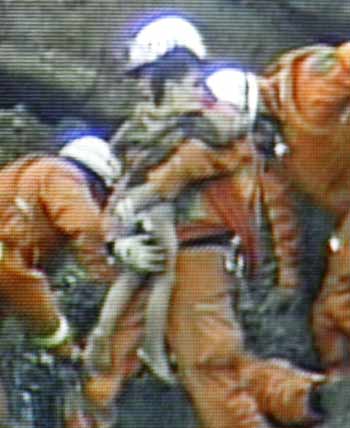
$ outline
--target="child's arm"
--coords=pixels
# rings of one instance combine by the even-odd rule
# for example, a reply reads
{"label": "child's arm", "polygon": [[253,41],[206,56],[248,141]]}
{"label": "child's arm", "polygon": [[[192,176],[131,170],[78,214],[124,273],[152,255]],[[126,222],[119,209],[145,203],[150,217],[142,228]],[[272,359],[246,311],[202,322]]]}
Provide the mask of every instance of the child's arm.
{"label": "child's arm", "polygon": [[193,139],[185,141],[164,161],[159,165],[151,169],[146,178],[146,183],[135,187],[127,192],[126,197],[117,203],[115,211],[116,215],[129,222],[135,221],[135,217],[137,213],[159,201],[170,201],[176,198],[183,189],[190,184],[225,175],[230,175],[239,167],[244,163],[248,163],[252,161],[252,157],[251,146],[244,140],[237,141],[222,149],[215,149],[196,139]]}

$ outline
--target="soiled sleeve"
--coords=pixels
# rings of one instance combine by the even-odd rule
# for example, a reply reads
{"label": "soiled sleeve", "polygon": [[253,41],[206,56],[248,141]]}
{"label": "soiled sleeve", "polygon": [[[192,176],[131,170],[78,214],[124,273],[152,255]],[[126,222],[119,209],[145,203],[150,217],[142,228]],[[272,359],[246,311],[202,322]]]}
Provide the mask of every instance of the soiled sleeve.
{"label": "soiled sleeve", "polygon": [[94,200],[91,194],[83,176],[79,172],[67,167],[59,165],[50,169],[42,181],[40,193],[41,201],[48,215],[52,222],[61,232],[72,240],[73,247],[77,254],[79,261],[87,268],[93,279],[109,282],[114,279],[117,273],[115,266],[109,264],[109,260],[105,240],[102,221],[103,219],[103,213],[98,205]]}
{"label": "soiled sleeve", "polygon": [[166,198],[175,197],[186,185],[223,175],[232,173],[240,163],[250,156],[248,146],[242,141],[227,148],[223,149],[215,149],[210,147],[198,140],[185,140],[169,158],[158,166],[152,169],[148,175],[147,180],[161,197]]}

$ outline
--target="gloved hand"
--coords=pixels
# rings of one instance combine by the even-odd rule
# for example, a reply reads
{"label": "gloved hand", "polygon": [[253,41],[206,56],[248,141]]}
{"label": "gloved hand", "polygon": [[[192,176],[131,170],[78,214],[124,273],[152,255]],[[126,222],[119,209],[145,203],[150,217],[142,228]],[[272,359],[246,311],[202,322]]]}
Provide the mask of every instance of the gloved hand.
{"label": "gloved hand", "polygon": [[157,245],[151,235],[147,234],[140,235],[134,235],[126,238],[122,238],[115,241],[113,247],[114,255],[119,261],[133,270],[140,273],[159,273],[164,270],[165,258],[164,250],[161,246]]}
{"label": "gloved hand", "polygon": [[145,185],[140,185],[128,190],[128,196],[120,200],[116,205],[113,210],[113,214],[118,218],[120,222],[124,227],[128,227],[133,226],[139,221],[139,217],[140,212],[149,206],[153,205],[159,201],[157,194],[152,185],[148,184],[143,184]]}
{"label": "gloved hand", "polygon": [[46,336],[35,336],[31,338],[31,342],[33,345],[44,349],[48,352],[60,358],[65,359],[69,359],[75,362],[80,359],[80,351],[79,347],[74,344],[71,332],[70,327],[66,318],[62,314],[60,317],[60,323],[58,328],[53,334]]}
{"label": "gloved hand", "polygon": [[121,224],[125,227],[130,227],[136,224],[137,220],[137,215],[136,210],[135,203],[132,198],[128,197],[127,197],[118,202],[113,211],[113,213],[118,219]]}

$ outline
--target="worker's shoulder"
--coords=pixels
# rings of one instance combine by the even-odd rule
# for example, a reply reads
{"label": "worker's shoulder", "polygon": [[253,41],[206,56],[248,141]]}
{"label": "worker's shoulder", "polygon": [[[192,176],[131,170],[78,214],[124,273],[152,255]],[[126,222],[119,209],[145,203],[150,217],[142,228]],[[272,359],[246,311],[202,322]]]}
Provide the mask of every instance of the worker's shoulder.
{"label": "worker's shoulder", "polygon": [[59,156],[51,155],[44,155],[32,160],[34,162],[29,163],[27,169],[27,173],[35,175],[43,179],[52,177],[58,180],[69,179],[82,183],[85,179],[82,171],[79,166],[65,158]]}

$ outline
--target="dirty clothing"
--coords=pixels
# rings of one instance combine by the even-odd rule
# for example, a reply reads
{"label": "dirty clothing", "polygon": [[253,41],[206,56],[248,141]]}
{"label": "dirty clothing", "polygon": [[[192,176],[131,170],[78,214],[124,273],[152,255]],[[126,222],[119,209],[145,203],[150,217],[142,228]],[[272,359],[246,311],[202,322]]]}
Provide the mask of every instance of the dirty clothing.
{"label": "dirty clothing", "polygon": [[1,248],[0,263],[0,293],[3,311],[25,320],[28,330],[34,335],[44,336],[53,334],[58,327],[60,313],[51,291],[48,279],[43,269],[47,261],[56,256],[57,250],[70,241],[81,263],[88,268],[94,278],[105,282],[110,281],[116,276],[116,268],[107,264],[107,253],[104,245],[103,220],[103,211],[94,199],[83,171],[78,166],[63,158],[47,157],[26,157],[6,166],[0,172],[0,244]]}
{"label": "dirty clothing", "polygon": [[[173,217],[173,208],[183,217],[190,211],[201,209],[199,192],[190,192],[181,202],[181,207],[171,202],[186,185],[231,174],[241,159],[232,159],[232,152],[235,156],[238,151],[224,150],[228,158],[225,162],[222,155],[215,154],[218,149],[229,145],[230,138],[240,134],[231,105],[219,103],[212,109],[213,101],[205,109],[196,97],[191,97],[191,103],[184,102],[180,96],[174,104],[175,97],[171,97],[172,101],[156,106],[149,101],[144,101],[136,106],[133,116],[126,122],[112,139],[112,145],[119,144],[128,146],[125,161],[127,171],[110,200],[112,214],[119,198],[123,202],[121,194],[126,193],[126,202],[131,201],[135,211],[140,212],[147,222],[153,224],[153,234],[165,250],[167,262],[163,273],[153,276],[148,285],[153,290],[150,294],[147,309],[144,345],[139,355],[152,372],[168,384],[176,382],[168,365],[164,343],[168,305],[172,290],[177,242],[174,220],[182,221]],[[134,293],[135,273],[126,273],[114,284],[107,297],[95,330],[89,337],[86,359],[88,365],[99,370],[106,370],[109,359],[107,351],[109,339],[115,328],[117,320],[125,309],[125,305]],[[164,178],[168,186],[178,180],[178,186],[164,194],[156,183],[148,182],[147,175],[150,169],[165,160],[173,151],[176,164],[179,157],[185,156],[189,174],[181,182],[180,177],[176,177],[176,169],[172,163]],[[112,234],[109,239],[114,240],[120,238],[121,233],[117,215],[109,217],[117,223],[108,227]],[[135,227],[131,224],[120,227],[130,231]],[[186,142],[178,155],[178,146],[181,141]],[[217,230],[210,232],[208,223],[206,233],[217,235]],[[251,231],[249,238],[255,239],[256,234]],[[251,248],[250,254],[257,253],[257,248]],[[194,168],[189,165],[195,155]],[[251,221],[245,220],[243,225],[248,226]],[[128,223],[132,215],[122,221]],[[146,182],[135,186],[135,177],[137,182]],[[129,182],[125,193],[126,177]],[[115,229],[120,232],[113,236]],[[209,163],[205,157],[210,157]],[[225,231],[218,232],[225,235]],[[190,138],[188,134],[196,137]],[[194,204],[199,205],[193,209]],[[178,92],[177,88],[171,87]],[[157,178],[162,181],[162,177]]]}
{"label": "dirty clothing", "polygon": [[[185,228],[192,233],[186,239],[190,240],[224,235],[227,242],[232,235],[230,228],[212,226],[210,217],[215,214],[205,212],[202,206],[200,191],[187,192],[178,205],[174,200],[188,184],[204,182],[208,180],[230,175],[242,162],[240,157],[245,155],[224,146],[229,146],[230,137],[239,135],[238,128],[235,124],[232,108],[226,104],[199,110],[204,104],[194,102],[189,104],[176,103],[170,108],[171,102],[157,107],[148,102],[143,102],[136,106],[135,112],[131,119],[124,124],[112,140],[112,145],[117,143],[131,145],[131,150],[127,150],[125,161],[127,171],[121,182],[125,185],[125,176],[131,182],[146,183],[121,189],[122,185],[117,186],[109,204],[112,214],[121,194],[125,193],[127,200],[131,200],[136,211],[154,225],[153,234],[167,252],[165,272],[152,277],[148,284],[153,290],[149,297],[149,303],[147,307],[145,341],[139,355],[153,372],[165,382],[175,383],[167,362],[166,351],[162,342],[165,335],[168,304],[172,289],[177,242],[174,219],[178,225],[188,214],[191,225]],[[87,364],[99,370],[106,369],[109,358],[107,353],[101,349],[108,348],[109,338],[115,328],[117,320],[125,308],[125,303],[133,296],[135,283],[135,273],[120,276],[120,281],[116,282],[107,297],[95,330],[90,336],[86,356]],[[238,219],[241,213],[233,205],[228,217],[236,210],[236,226],[243,225],[241,232],[245,243],[251,248],[247,254],[258,254],[255,241],[257,235],[249,219],[254,217],[247,214],[247,218],[239,224]],[[147,178],[149,171],[169,158],[169,154],[172,160],[165,170],[154,181]],[[118,239],[123,232],[113,235],[113,231],[120,230],[117,216],[110,215],[112,222],[108,227],[110,240]],[[176,163],[184,157],[187,169],[181,178],[176,175],[178,170]],[[247,146],[247,162],[251,163],[251,169],[255,168],[249,150],[253,149],[247,142],[242,147]],[[246,189],[251,199],[250,193],[254,193],[254,179]],[[199,215],[199,223],[197,230],[193,230],[193,219]],[[176,213],[181,213],[182,220],[173,215],[172,206]],[[208,144],[204,142],[210,136],[215,143]],[[197,138],[184,138],[185,134],[195,135]],[[132,231],[132,223],[129,227],[124,225],[124,229]],[[238,204],[239,185],[237,189],[236,199]],[[225,193],[225,183],[221,187]],[[113,314],[110,308],[114,307]]]}
{"label": "dirty clothing", "polygon": [[317,45],[295,50],[284,55],[271,67],[267,70],[260,83],[264,101],[267,109],[280,123],[285,142],[289,148],[289,154],[281,159],[275,166],[279,174],[293,185],[296,190],[306,193],[314,202],[334,215],[337,220],[337,227],[332,237],[334,245],[330,245],[328,264],[321,291],[314,304],[312,319],[315,341],[323,363],[328,367],[342,365],[348,357],[350,333],[350,308],[348,303],[350,295],[350,274],[349,251],[350,236],[349,221],[350,195],[350,104],[349,100],[350,88],[350,42],[337,46]]}
{"label": "dirty clothing", "polygon": [[[244,248],[253,268],[259,255],[254,206],[256,187],[254,152],[250,143],[244,140],[234,142],[219,150],[193,139],[182,142],[168,159],[151,169],[146,180],[161,200],[172,199],[177,207],[177,221],[176,226],[179,245],[176,266],[176,275],[168,320],[167,338],[169,353],[176,359],[178,376],[191,398],[203,427],[208,428],[244,427],[261,428],[268,426],[264,416],[270,416],[280,423],[306,423],[311,421],[308,399],[310,393],[317,384],[323,381],[322,376],[305,373],[295,367],[288,367],[275,361],[260,361],[245,350],[242,330],[232,311],[231,293],[234,279],[225,268],[230,239],[237,233],[241,236]],[[120,391],[124,381],[140,367],[136,352],[144,335],[143,314],[148,292],[144,288],[133,300],[118,323],[118,328],[112,340],[113,352],[112,370],[86,383],[85,391],[91,402],[101,406],[109,404]],[[196,182],[198,186],[188,185]]]}
{"label": "dirty clothing", "polygon": [[[271,417],[282,424],[287,423],[307,423],[313,420],[307,403],[311,392],[323,380],[322,376],[307,373],[279,361],[269,360],[265,361],[255,358],[244,349],[242,330],[232,311],[231,298],[233,279],[225,270],[225,251],[220,248],[180,248],[177,260],[177,274],[170,309],[167,334],[169,351],[176,359],[178,376],[190,397],[203,428],[230,428],[234,427],[265,428],[269,426],[264,416]],[[86,384],[85,392],[93,403],[106,405],[120,393],[125,380],[141,367],[136,353],[144,332],[143,313],[147,299],[147,289],[142,289],[130,305],[120,321],[118,330],[113,339],[113,366],[111,372],[95,378]]]}

